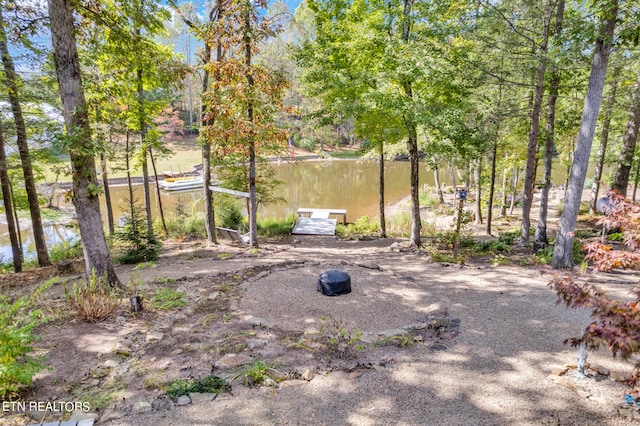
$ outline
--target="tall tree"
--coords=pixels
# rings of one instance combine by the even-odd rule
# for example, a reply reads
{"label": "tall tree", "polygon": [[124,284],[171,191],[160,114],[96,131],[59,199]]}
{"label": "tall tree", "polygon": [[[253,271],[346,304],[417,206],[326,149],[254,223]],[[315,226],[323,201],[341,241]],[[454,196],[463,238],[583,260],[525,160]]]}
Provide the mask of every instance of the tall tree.
{"label": "tall tree", "polygon": [[67,0],[48,0],[52,43],[60,96],[63,106],[63,113],[72,168],[73,190],[73,202],[76,210],[85,260],[87,275],[94,271],[99,275],[106,275],[108,283],[113,286],[121,285],[112,265],[104,232],[98,197],[100,192],[96,177],[96,170],[94,156],[94,147],[90,136],[91,132],[81,78],[74,27],[74,14]]}
{"label": "tall tree", "polygon": [[10,239],[13,259],[14,272],[22,272],[22,255],[21,244],[19,244],[18,233],[14,216],[13,207],[13,203],[11,195],[10,184],[8,173],[8,169],[5,146],[4,131],[4,126],[0,119],[0,184],[7,223],[8,230]]}
{"label": "tall tree", "polygon": [[38,195],[36,188],[32,163],[27,137],[27,130],[23,114],[20,98],[20,78],[16,72],[13,59],[9,51],[5,20],[2,13],[2,7],[0,7],[0,52],[4,69],[4,81],[12,111],[16,130],[16,139],[22,165],[25,187],[27,194],[38,261],[39,266],[47,266],[51,264],[47,248],[41,216]]}
{"label": "tall tree", "polygon": [[623,137],[623,144],[620,161],[616,170],[612,185],[612,188],[626,197],[629,178],[630,173],[638,137],[640,125],[640,70],[639,68],[635,87],[631,95],[629,115],[625,131]]}
{"label": "tall tree", "polygon": [[573,266],[572,252],[575,228],[594,134],[604,86],[607,69],[618,13],[618,0],[612,0],[603,3],[600,13],[600,29],[595,42],[592,66],[577,140],[565,200],[565,205],[561,217],[551,263],[554,268],[568,268]]}

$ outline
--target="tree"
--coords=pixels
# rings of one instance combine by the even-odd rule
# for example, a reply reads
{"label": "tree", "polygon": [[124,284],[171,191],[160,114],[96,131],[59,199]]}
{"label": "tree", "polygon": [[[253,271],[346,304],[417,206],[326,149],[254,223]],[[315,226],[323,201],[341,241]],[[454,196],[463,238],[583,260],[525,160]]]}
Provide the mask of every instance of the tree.
{"label": "tree", "polygon": [[565,198],[565,205],[561,217],[551,263],[554,268],[568,268],[573,266],[572,251],[575,227],[585,178],[602,95],[618,12],[618,0],[613,0],[604,4],[601,13],[601,27],[595,43],[590,77],[584,104],[578,137]]}
{"label": "tree", "polygon": [[14,272],[22,272],[22,255],[21,244],[19,244],[18,232],[16,226],[13,209],[13,203],[11,195],[10,184],[8,173],[8,168],[5,148],[4,127],[0,119],[0,184],[8,230],[11,244],[14,269]]}
{"label": "tree", "polygon": [[82,84],[74,28],[74,14],[65,0],[48,0],[53,52],[66,130],[66,140],[68,144],[72,168],[73,188],[73,202],[76,210],[85,260],[87,274],[94,272],[99,275],[106,275],[106,280],[111,286],[121,285],[112,265],[104,233],[98,197],[100,188],[97,183],[94,156],[94,147],[91,142],[89,122]]}
{"label": "tree", "polygon": [[639,132],[640,124],[640,68],[638,71],[636,84],[631,96],[631,104],[629,112],[629,117],[626,125],[626,129],[623,136],[623,148],[621,154],[621,160],[618,164],[611,188],[626,196],[629,178]]}
{"label": "tree", "polygon": [[19,77],[15,70],[13,59],[9,51],[8,44],[5,21],[2,12],[2,8],[0,8],[0,52],[4,68],[5,84],[12,110],[15,124],[18,148],[22,165],[25,187],[27,193],[38,260],[39,266],[47,266],[51,264],[47,248],[41,217],[38,195],[36,188],[31,158],[29,154],[29,149],[27,137],[27,131],[20,100],[19,81]]}

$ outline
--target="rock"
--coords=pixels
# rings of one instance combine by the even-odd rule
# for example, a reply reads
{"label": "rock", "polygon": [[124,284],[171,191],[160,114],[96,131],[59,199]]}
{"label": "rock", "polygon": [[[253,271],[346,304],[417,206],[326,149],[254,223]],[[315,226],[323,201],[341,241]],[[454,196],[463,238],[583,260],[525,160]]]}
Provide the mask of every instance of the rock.
{"label": "rock", "polygon": [[206,402],[213,401],[216,397],[217,395],[213,393],[205,393],[193,392],[189,394],[189,398],[190,398],[192,404],[198,404]]}
{"label": "rock", "polygon": [[152,405],[149,403],[145,401],[139,401],[134,404],[132,411],[137,414],[149,412],[152,410]]}
{"label": "rock", "polygon": [[70,420],[79,422],[85,420],[94,420],[98,418],[98,414],[96,413],[87,412],[79,411],[74,411],[69,419]]}
{"label": "rock", "polygon": [[152,404],[152,408],[156,410],[172,410],[175,408],[175,404],[173,402],[168,396],[163,394],[159,396],[156,400],[154,400]]}
{"label": "rock", "polygon": [[626,379],[623,375],[616,372],[610,372],[609,376],[610,376],[611,379],[616,381],[619,382],[624,382]]}
{"label": "rock", "polygon": [[126,321],[125,317],[121,316],[116,316],[115,321],[117,325],[122,325],[126,324]]}
{"label": "rock", "polygon": [[256,317],[252,317],[247,321],[254,326],[265,327],[270,327],[270,325],[267,321],[267,320],[262,318]]}
{"label": "rock", "polygon": [[82,419],[77,422],[76,426],[93,426],[95,422],[95,419],[97,419],[97,413],[95,418],[88,418]]}
{"label": "rock", "polygon": [[619,407],[618,412],[622,417],[631,418],[629,419],[633,418],[633,412],[635,411],[630,408],[620,408]]}
{"label": "rock", "polygon": [[182,353],[183,351],[183,349],[177,348],[170,352],[170,355],[178,355]]}
{"label": "rock", "polygon": [[115,360],[111,359],[107,360],[103,363],[103,366],[109,368],[113,368],[119,365],[119,362]]}
{"label": "rock", "polygon": [[230,302],[229,309],[231,311],[238,311],[239,309],[239,304],[237,300],[233,300]]}
{"label": "rock", "polygon": [[383,372],[386,371],[386,367],[378,364],[374,364],[373,363],[372,368],[379,372]]}
{"label": "rock", "polygon": [[164,336],[163,333],[155,331],[151,331],[147,333],[146,337],[146,341],[149,342],[154,341],[158,341],[162,340]]}
{"label": "rock", "polygon": [[253,349],[255,349],[263,347],[267,345],[267,343],[266,341],[258,340],[250,340],[252,341],[247,341],[247,344],[248,348]]}
{"label": "rock", "polygon": [[599,374],[604,375],[608,375],[610,374],[610,370],[604,366],[596,365],[595,364],[591,366],[591,369]]}
{"label": "rock", "polygon": [[214,291],[208,295],[207,298],[209,300],[214,300],[219,296],[220,292],[218,291]]}
{"label": "rock", "polygon": [[366,268],[368,269],[379,270],[381,269],[379,265],[374,263],[366,262],[362,263],[357,263],[356,265],[360,267]]}
{"label": "rock", "polygon": [[633,410],[632,413],[633,419],[638,420],[640,420],[640,412],[636,411],[638,410]]}
{"label": "rock", "polygon": [[387,337],[391,337],[401,335],[407,334],[408,333],[406,329],[400,328],[394,328],[396,329],[392,329],[381,331],[383,332],[378,333],[379,336]]}
{"label": "rock", "polygon": [[250,282],[253,282],[265,277],[269,275],[269,272],[267,271],[262,271],[249,279]]}
{"label": "rock", "polygon": [[362,375],[360,372],[356,371],[352,372],[349,375],[350,380],[354,380],[358,378]]}
{"label": "rock", "polygon": [[123,413],[120,412],[112,409],[106,409],[100,417],[100,423],[105,423],[109,421],[118,419],[122,417]]}
{"label": "rock", "polygon": [[191,403],[191,399],[187,395],[183,395],[178,397],[177,396],[176,405],[177,406],[183,406],[188,405]]}
{"label": "rock", "polygon": [[48,414],[47,411],[29,410],[28,411],[28,415],[34,420],[38,422],[42,422],[47,414]]}
{"label": "rock", "polygon": [[408,330],[422,330],[426,328],[427,326],[428,325],[424,322],[417,321],[401,328]]}
{"label": "rock", "polygon": [[122,376],[128,372],[129,368],[129,364],[127,363],[121,363],[115,368],[114,375],[117,377]]}
{"label": "rock", "polygon": [[311,369],[306,369],[301,376],[302,379],[307,381],[311,381],[313,379],[314,375],[313,370]]}
{"label": "rock", "polygon": [[231,368],[247,364],[253,361],[251,357],[242,354],[236,355],[238,354],[226,354],[215,362],[215,367],[222,368]]}
{"label": "rock", "polygon": [[111,368],[103,367],[104,366],[99,366],[91,372],[91,377],[94,378],[102,378],[107,376],[110,372]]}
{"label": "rock", "polygon": [[117,344],[113,351],[114,354],[119,355],[126,357],[130,356],[132,352],[132,349],[128,346],[122,343],[118,343],[120,344]]}
{"label": "rock", "polygon": [[303,385],[307,383],[307,381],[305,380],[291,379],[293,380],[287,380],[280,383],[280,388],[286,388],[295,387]]}

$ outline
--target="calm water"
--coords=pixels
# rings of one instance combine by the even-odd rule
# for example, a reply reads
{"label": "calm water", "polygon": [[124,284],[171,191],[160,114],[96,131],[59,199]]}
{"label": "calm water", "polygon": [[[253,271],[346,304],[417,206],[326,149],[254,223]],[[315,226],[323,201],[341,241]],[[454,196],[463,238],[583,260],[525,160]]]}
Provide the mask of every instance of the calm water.
{"label": "calm water", "polygon": [[[347,209],[347,221],[352,221],[363,215],[378,217],[378,162],[342,161],[307,162],[272,164],[277,173],[277,179],[283,182],[278,195],[287,201],[279,204],[262,207],[258,213],[260,218],[273,217],[284,217],[290,212],[295,212],[299,207]],[[388,162],[385,167],[385,204],[388,206],[396,203],[409,195],[409,162]],[[162,202],[166,217],[172,215],[180,204],[187,213],[204,211],[202,189],[177,193],[162,192]],[[78,238],[75,229],[63,226],[46,226],[46,233],[49,246]],[[114,209],[115,221],[127,211],[128,186],[115,186],[110,188]],[[0,225],[0,254],[6,262],[11,260],[10,244],[6,225]],[[434,173],[421,163],[420,168],[420,185],[434,186]],[[27,256],[34,256],[35,250],[33,239],[28,230],[23,230],[23,242]],[[152,214],[158,218],[158,206],[154,184],[152,185]],[[141,184],[135,187],[135,197],[141,202],[143,198]],[[442,170],[440,177],[442,183],[449,185],[448,171]],[[561,173],[554,177],[554,183],[563,183]],[[102,198],[101,205],[106,225],[106,209]]]}

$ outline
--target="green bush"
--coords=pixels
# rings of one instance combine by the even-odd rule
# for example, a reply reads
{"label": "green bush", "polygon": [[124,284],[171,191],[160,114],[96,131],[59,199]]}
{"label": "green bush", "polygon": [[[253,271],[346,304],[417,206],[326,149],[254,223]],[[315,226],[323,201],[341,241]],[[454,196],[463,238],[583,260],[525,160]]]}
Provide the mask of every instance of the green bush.
{"label": "green bush", "polygon": [[233,202],[231,203],[225,203],[218,209],[216,217],[221,223],[223,227],[236,230],[240,229],[244,221],[244,218],[238,203]]}
{"label": "green bush", "polygon": [[77,240],[73,242],[65,241],[50,248],[50,259],[53,263],[65,260],[71,259],[75,259],[83,255],[83,249],[82,245],[81,240]]}
{"label": "green bush", "polygon": [[519,230],[507,231],[503,232],[499,234],[498,239],[498,241],[510,246],[514,244],[517,237],[519,239],[521,234],[521,230],[517,229]]}
{"label": "green bush", "polygon": [[475,243],[473,249],[476,252],[488,252],[495,253],[504,252],[508,252],[511,248],[505,242],[497,240],[491,240]]}
{"label": "green bush", "polygon": [[307,151],[312,152],[315,150],[316,144],[315,140],[307,138],[303,138],[298,141],[297,145],[298,147]]}
{"label": "green bush", "polygon": [[180,396],[187,395],[194,392],[218,394],[231,391],[231,385],[224,379],[213,375],[209,375],[201,379],[177,379],[167,384],[166,389],[166,395],[175,400]]}
{"label": "green bush", "polygon": [[167,287],[163,287],[159,288],[155,295],[151,299],[151,306],[156,309],[165,310],[169,310],[174,308],[185,307],[188,303],[184,300],[185,294],[177,291]]}
{"label": "green bush", "polygon": [[371,220],[367,215],[360,217],[353,223],[345,225],[339,225],[336,227],[336,231],[341,238],[355,237],[360,236],[366,236],[379,233],[380,226],[379,221],[375,220]]}
{"label": "green bush", "polygon": [[36,357],[29,355],[33,350],[33,344],[39,340],[38,336],[33,333],[34,328],[43,322],[41,310],[34,308],[36,298],[56,280],[53,279],[41,286],[30,296],[23,296],[12,302],[6,295],[0,295],[0,400],[12,400],[18,397],[20,389],[31,384],[33,376],[43,368],[43,357]]}
{"label": "green bush", "polygon": [[139,208],[137,206],[125,216],[125,224],[116,234],[116,239],[122,243],[124,249],[122,253],[118,258],[118,261],[124,264],[135,264],[148,261],[154,261],[158,259],[158,254],[160,246],[156,240],[154,235],[147,235],[147,231],[146,222],[143,218]]}

